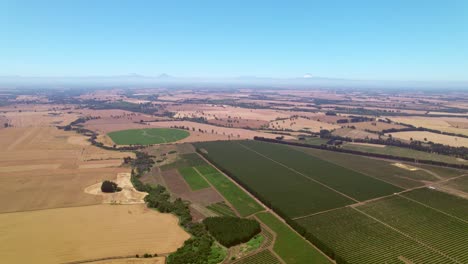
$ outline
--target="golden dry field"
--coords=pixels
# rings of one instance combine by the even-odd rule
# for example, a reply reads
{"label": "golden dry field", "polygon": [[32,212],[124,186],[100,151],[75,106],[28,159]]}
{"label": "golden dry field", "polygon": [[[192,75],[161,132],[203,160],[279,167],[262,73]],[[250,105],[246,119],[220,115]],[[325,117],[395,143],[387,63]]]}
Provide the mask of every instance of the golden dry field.
{"label": "golden dry field", "polygon": [[417,140],[423,142],[427,141],[431,141],[435,143],[438,143],[455,147],[468,147],[468,138],[459,137],[439,134],[434,133],[425,131],[409,131],[407,132],[403,132],[389,133],[392,137],[407,140],[409,141],[410,139]]}
{"label": "golden dry field", "polygon": [[[0,218],[0,254],[4,263],[59,263],[88,260],[148,253],[167,253],[175,251],[189,236],[178,224],[177,218],[170,214],[162,214],[146,208],[141,199],[146,194],[135,191],[129,180],[130,167],[122,167],[123,157],[134,156],[133,153],[104,150],[91,145],[86,138],[72,131],[63,131],[51,126],[45,122],[40,122],[33,126],[4,128],[0,130]],[[116,194],[103,194],[96,190],[104,179],[118,182],[123,190]],[[164,263],[164,260],[152,259],[159,262],[121,262],[125,260],[113,260],[106,263]],[[102,203],[118,204],[112,205]]]}
{"label": "golden dry field", "polygon": [[412,125],[416,127],[423,127],[440,131],[459,134],[468,135],[468,129],[465,128],[468,126],[468,118],[452,117],[414,117],[395,117],[390,118],[392,121]]}
{"label": "golden dry field", "polygon": [[190,236],[178,224],[178,220],[174,215],[159,213],[142,205],[98,205],[68,208],[63,208],[23,212],[0,214],[0,229],[3,235],[0,239],[0,254],[4,263],[61,263],[82,260],[90,260],[116,256],[135,256],[135,254],[154,253],[161,254],[175,251]]}

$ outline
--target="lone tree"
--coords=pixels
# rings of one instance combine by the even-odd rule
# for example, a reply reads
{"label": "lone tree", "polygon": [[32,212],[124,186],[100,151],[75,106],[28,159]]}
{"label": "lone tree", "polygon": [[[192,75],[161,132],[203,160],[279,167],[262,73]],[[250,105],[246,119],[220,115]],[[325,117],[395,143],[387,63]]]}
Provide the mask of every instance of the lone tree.
{"label": "lone tree", "polygon": [[105,193],[112,193],[121,191],[122,189],[121,187],[117,187],[119,186],[115,183],[107,180],[103,182],[101,186],[101,191]]}

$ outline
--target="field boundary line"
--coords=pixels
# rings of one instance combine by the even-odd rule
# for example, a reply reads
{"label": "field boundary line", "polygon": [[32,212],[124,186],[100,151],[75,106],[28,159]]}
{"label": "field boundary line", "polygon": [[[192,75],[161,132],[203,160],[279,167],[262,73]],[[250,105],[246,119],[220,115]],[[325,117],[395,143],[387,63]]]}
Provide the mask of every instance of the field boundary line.
{"label": "field boundary line", "polygon": [[241,217],[241,216],[237,209],[225,198],[211,182],[203,175],[194,167],[191,167],[211,186],[212,190],[213,188],[222,198],[223,196],[224,201],[232,208],[236,215],[236,216]]}
{"label": "field boundary line", "polygon": [[265,158],[282,166],[305,178],[321,185],[349,199],[357,203],[359,203],[359,201],[347,195],[336,190],[331,187],[312,178],[311,178],[304,174],[294,169],[287,166],[282,163],[268,157],[244,145],[240,143],[237,143],[248,150],[253,152]]}
{"label": "field boundary line", "polygon": [[[294,218],[290,218],[293,220],[297,220],[309,217],[316,215],[317,215],[330,212],[336,210],[341,209],[352,206],[353,205],[346,205],[341,207],[340,207],[326,210],[314,213],[301,216],[296,217]],[[354,205],[356,204],[352,204]]]}
{"label": "field boundary line", "polygon": [[405,196],[400,194],[397,194],[397,196],[401,197],[410,201],[413,202],[417,203],[423,206],[438,212],[453,218],[463,222],[467,224],[468,224],[468,221],[458,217],[442,211],[433,207],[430,206],[418,201]]}
{"label": "field boundary line", "polygon": [[351,208],[364,215],[380,223],[398,233],[417,243],[438,254],[456,263],[462,264],[463,263],[455,259],[425,243],[417,239],[390,225],[366,213],[362,211],[355,207],[351,207]]}

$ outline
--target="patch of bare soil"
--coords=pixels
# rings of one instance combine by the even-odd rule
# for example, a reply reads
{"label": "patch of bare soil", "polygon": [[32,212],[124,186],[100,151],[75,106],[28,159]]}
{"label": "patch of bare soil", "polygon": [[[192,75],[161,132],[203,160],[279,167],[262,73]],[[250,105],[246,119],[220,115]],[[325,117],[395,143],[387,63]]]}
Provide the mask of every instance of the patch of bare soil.
{"label": "patch of bare soil", "polygon": [[94,184],[86,188],[85,188],[84,192],[89,194],[102,196],[103,198],[102,202],[108,204],[133,204],[144,203],[144,197],[148,194],[145,192],[140,192],[136,190],[131,182],[131,173],[117,173],[117,179],[113,181],[120,187],[123,189],[119,192],[111,193],[102,193],[101,188],[102,182]]}

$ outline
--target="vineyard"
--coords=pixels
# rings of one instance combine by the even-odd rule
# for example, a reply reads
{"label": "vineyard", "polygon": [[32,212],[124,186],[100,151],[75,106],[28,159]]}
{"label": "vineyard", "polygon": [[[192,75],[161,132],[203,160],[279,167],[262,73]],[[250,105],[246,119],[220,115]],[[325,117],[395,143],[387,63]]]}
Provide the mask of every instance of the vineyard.
{"label": "vineyard", "polygon": [[[458,263],[468,263],[468,221],[461,220],[445,213],[441,212],[399,196],[393,196],[385,199],[358,207],[358,209],[386,224],[399,230],[427,247],[453,261],[458,261]],[[451,204],[453,206],[458,204]]]}
{"label": "vineyard", "polygon": [[292,218],[344,206],[356,202],[390,194],[401,191],[401,188],[323,160],[316,158],[286,146],[253,141],[240,141],[238,142],[209,142],[196,144],[197,148],[202,149],[207,152],[206,156],[215,164],[241,183],[252,193],[261,198],[263,202],[288,216]]}

